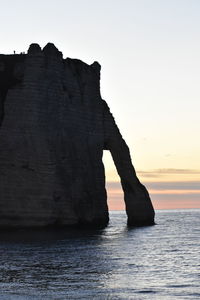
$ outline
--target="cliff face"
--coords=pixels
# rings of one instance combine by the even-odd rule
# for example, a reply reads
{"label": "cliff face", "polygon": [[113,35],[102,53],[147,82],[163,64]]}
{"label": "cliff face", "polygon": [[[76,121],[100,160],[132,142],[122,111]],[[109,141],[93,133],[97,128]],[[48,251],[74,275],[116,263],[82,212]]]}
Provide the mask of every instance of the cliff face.
{"label": "cliff face", "polygon": [[0,55],[0,226],[9,226],[13,227],[22,226],[73,225],[81,224],[103,226],[108,223],[108,211],[105,186],[104,167],[102,161],[103,149],[110,150],[118,172],[120,176],[124,193],[129,225],[148,225],[154,223],[154,211],[147,191],[137,178],[131,160],[128,148],[119,131],[105,101],[101,99],[99,84],[100,78],[100,65],[96,62],[91,65],[86,64],[79,60],[73,59],[63,59],[61,54],[53,44],[48,44],[42,51],[38,44],[31,44],[27,54],[13,55]]}

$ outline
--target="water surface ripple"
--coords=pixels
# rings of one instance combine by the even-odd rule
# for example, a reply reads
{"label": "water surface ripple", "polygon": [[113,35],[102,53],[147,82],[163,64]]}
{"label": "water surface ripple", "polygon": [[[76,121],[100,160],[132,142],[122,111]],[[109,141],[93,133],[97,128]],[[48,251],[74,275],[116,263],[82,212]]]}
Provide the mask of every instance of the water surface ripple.
{"label": "water surface ripple", "polygon": [[126,217],[124,212],[110,212],[110,225],[105,230],[89,230],[79,232],[75,230],[53,230],[46,231],[42,230],[29,232],[22,230],[16,232],[0,232],[0,299],[4,300],[61,299],[96,299],[156,299],[160,300],[181,299],[200,299],[200,277],[199,244],[200,229],[199,224],[200,210],[179,210],[175,211],[156,211],[156,226],[128,229],[126,225]]}

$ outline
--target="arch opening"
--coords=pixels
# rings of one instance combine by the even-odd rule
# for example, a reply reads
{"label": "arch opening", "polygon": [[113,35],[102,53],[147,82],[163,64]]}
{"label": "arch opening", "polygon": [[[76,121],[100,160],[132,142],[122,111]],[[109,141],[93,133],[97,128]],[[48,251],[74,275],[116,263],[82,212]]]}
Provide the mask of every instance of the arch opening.
{"label": "arch opening", "polygon": [[109,150],[103,150],[103,161],[105,172],[106,185],[107,195],[107,202],[109,211],[125,211],[124,193],[121,185],[119,176],[112,158],[111,154]]}

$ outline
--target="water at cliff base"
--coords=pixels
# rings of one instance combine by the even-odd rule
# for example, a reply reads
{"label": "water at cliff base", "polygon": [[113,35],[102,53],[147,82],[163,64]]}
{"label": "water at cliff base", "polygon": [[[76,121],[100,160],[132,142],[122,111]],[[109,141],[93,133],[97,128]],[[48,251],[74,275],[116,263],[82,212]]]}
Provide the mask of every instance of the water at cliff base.
{"label": "water at cliff base", "polygon": [[156,211],[156,226],[131,229],[126,228],[126,216],[124,212],[110,212],[110,225],[105,230],[84,231],[80,232],[74,231],[39,231],[28,233],[22,230],[16,233],[10,232],[0,232],[0,300],[65,299],[156,299],[160,300],[177,299],[200,299],[200,274],[199,245],[200,229],[199,225],[200,215],[200,210],[179,210],[175,211]]}

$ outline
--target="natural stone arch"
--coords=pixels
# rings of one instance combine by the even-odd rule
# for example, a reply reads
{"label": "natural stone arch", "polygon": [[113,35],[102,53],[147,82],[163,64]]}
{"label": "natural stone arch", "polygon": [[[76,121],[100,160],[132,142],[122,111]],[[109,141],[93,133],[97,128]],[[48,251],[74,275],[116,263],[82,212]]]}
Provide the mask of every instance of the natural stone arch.
{"label": "natural stone arch", "polygon": [[0,96],[3,115],[0,125],[0,226],[65,226],[70,225],[105,226],[108,221],[108,209],[106,196],[104,167],[102,161],[103,149],[110,150],[119,175],[124,192],[124,196],[129,225],[149,225],[154,223],[154,211],[147,191],[138,179],[131,161],[129,150],[118,129],[107,105],[100,95],[100,65],[95,61],[91,66],[77,59],[63,59],[62,55],[53,44],[47,44],[43,50],[36,44],[32,44],[29,49],[28,54],[14,55],[0,55],[0,64],[4,66],[0,71]]}

